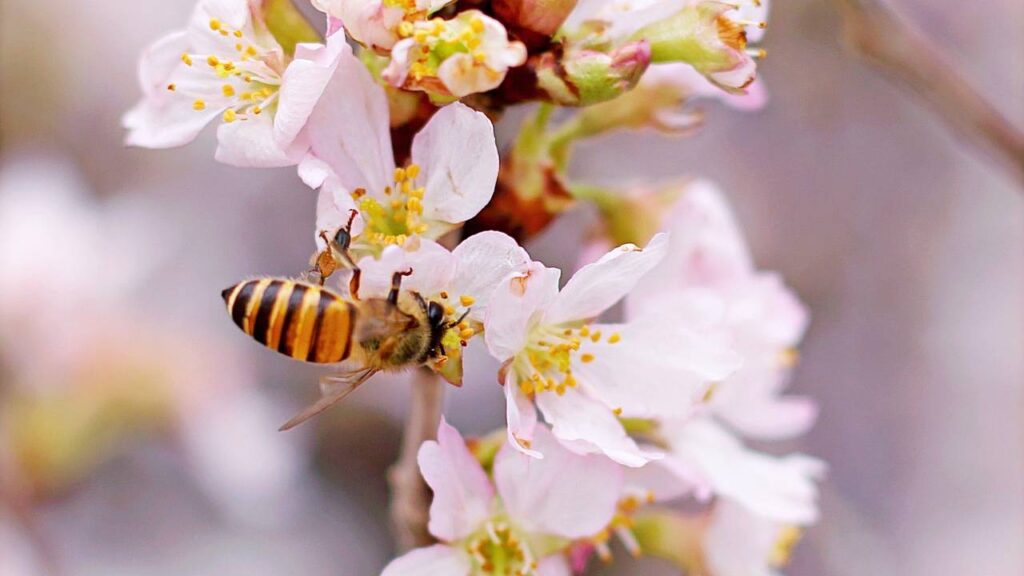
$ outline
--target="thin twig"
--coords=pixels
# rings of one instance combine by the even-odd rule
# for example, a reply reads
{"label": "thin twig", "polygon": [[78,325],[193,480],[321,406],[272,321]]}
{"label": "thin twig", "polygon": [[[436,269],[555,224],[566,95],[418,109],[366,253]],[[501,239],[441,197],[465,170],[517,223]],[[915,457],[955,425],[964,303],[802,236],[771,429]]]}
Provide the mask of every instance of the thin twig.
{"label": "thin twig", "polygon": [[975,145],[1001,162],[1019,183],[1024,183],[1024,132],[1017,128],[987,100],[983,94],[973,88],[940,51],[923,35],[898,16],[880,0],[836,0],[844,17],[846,38],[851,48],[894,80],[911,90],[928,103],[940,119],[951,129],[973,141]]}
{"label": "thin twig", "polygon": [[391,488],[391,501],[390,512],[393,531],[398,548],[402,551],[429,544],[433,541],[427,529],[430,498],[429,490],[421,478],[417,461],[418,450],[423,442],[435,438],[443,407],[444,384],[436,375],[426,369],[420,369],[414,374],[412,381],[410,413],[406,421],[400,457],[389,471],[389,481]]}

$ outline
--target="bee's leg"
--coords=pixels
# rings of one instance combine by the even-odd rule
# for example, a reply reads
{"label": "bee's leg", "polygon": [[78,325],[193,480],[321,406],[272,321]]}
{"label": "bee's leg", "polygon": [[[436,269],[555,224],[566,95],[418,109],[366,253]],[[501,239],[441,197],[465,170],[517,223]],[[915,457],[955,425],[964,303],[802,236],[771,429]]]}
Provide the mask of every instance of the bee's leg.
{"label": "bee's leg", "polygon": [[359,300],[359,294],[361,275],[361,270],[350,253],[351,239],[352,241],[351,230],[355,217],[358,213],[358,210],[350,210],[349,218],[345,226],[338,230],[335,235],[334,246],[340,256],[344,264],[352,270],[352,275],[349,282],[350,293],[353,299]]}
{"label": "bee's leg", "polygon": [[401,287],[402,278],[405,276],[410,276],[414,271],[410,268],[406,270],[395,272],[392,276],[391,285],[387,300],[393,305],[397,305]]}

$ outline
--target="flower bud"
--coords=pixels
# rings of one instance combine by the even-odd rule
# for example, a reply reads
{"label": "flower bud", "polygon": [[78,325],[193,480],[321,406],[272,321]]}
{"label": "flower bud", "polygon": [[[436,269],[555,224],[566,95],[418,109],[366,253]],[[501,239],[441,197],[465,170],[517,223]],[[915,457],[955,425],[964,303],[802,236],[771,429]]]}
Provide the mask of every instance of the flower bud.
{"label": "flower bud", "polygon": [[571,51],[560,56],[554,52],[544,54],[537,65],[538,86],[556,103],[568,106],[586,106],[616,98],[634,87],[651,61],[650,45],[642,40],[626,44],[608,53],[584,49]]}
{"label": "flower bud", "polygon": [[546,41],[557,32],[570,13],[576,6],[578,0],[495,0],[492,4],[493,10],[502,21],[530,44],[538,44]]}

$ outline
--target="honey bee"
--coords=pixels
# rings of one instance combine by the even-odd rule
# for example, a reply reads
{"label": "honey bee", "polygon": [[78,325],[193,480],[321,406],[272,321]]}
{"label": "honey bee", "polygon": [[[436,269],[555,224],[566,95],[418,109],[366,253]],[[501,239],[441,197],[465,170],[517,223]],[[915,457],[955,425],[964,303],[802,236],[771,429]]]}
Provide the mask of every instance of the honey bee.
{"label": "honey bee", "polygon": [[[350,285],[351,299],[347,299],[327,288],[307,281],[273,278],[263,278],[244,281],[222,291],[227,308],[235,324],[261,344],[297,360],[321,364],[347,362],[350,368],[341,373],[320,378],[321,398],[283,425],[281,431],[290,429],[321,413],[341,400],[379,371],[395,371],[443,360],[446,353],[442,342],[445,332],[460,323],[447,321],[444,305],[424,299],[418,292],[401,289],[402,278],[411,274],[411,269],[393,273],[388,297],[361,300],[358,296],[359,278],[358,269],[347,253],[347,243],[328,243],[327,251],[334,249],[346,257],[345,263],[354,268]],[[343,228],[335,237],[344,240],[348,232]],[[328,274],[320,276],[321,282]]]}

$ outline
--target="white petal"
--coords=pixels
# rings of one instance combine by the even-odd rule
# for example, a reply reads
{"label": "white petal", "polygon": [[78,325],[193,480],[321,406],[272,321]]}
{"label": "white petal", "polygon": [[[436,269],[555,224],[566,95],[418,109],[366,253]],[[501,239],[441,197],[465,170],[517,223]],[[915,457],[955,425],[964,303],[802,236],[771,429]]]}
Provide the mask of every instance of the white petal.
{"label": "white petal", "polygon": [[561,291],[545,317],[545,323],[554,324],[596,317],[628,294],[665,256],[668,245],[668,237],[664,234],[658,234],[651,240],[646,248],[642,249],[630,244],[616,248],[595,262],[578,270]]}
{"label": "white petal", "polygon": [[475,302],[471,307],[471,317],[479,320],[483,319],[491,296],[499,282],[511,274],[523,270],[530,261],[529,255],[515,240],[503,233],[492,231],[486,231],[474,235],[462,241],[452,252],[456,262],[451,288],[458,295],[466,294],[474,298]]}
{"label": "white petal", "polygon": [[756,399],[744,402],[735,402],[716,408],[716,414],[734,428],[746,436],[761,440],[782,440],[799,436],[807,432],[817,420],[818,412],[817,403],[811,398],[799,396],[785,396]]}
{"label": "white petal", "polygon": [[821,461],[801,455],[777,458],[748,449],[719,425],[708,419],[703,418],[679,424],[674,428],[664,426],[663,430],[671,446],[671,458],[678,459],[691,465],[706,477],[716,495],[734,500],[758,515],[780,522],[803,525],[815,522],[818,515],[817,497],[818,493],[816,482],[824,474],[824,465]]}
{"label": "white petal", "polygon": [[537,411],[531,400],[522,393],[517,384],[517,378],[514,371],[510,370],[503,385],[506,401],[507,432],[509,443],[520,452],[534,458],[543,458],[543,454],[526,446],[532,442],[537,425]]}
{"label": "white petal", "polygon": [[607,406],[586,397],[575,389],[569,389],[561,396],[551,392],[539,393],[536,398],[536,402],[545,418],[552,426],[552,432],[564,444],[574,450],[591,453],[600,452],[622,465],[633,467],[640,467],[653,460],[661,458],[661,454],[642,450],[627,433],[613,413]]}
{"label": "white petal", "polygon": [[329,167],[343,186],[349,190],[364,188],[371,194],[382,194],[393,177],[394,165],[389,126],[389,109],[384,89],[375,82],[363,64],[349,51],[342,50],[339,54],[337,68],[310,117],[307,127],[312,153]]}
{"label": "white petal", "polygon": [[402,287],[419,293],[426,298],[432,298],[448,288],[455,265],[453,255],[445,248],[432,240],[420,239],[415,243],[418,249],[396,246],[387,246],[378,259],[368,255],[359,261],[359,265],[362,270],[360,293],[361,297],[385,297],[390,289],[391,278],[394,272],[410,269],[414,272],[403,279]]}
{"label": "white petal", "polygon": [[492,295],[485,319],[485,340],[489,350],[494,357],[501,361],[507,360],[517,354],[524,347],[531,327],[539,314],[557,295],[560,271],[535,262],[530,264],[525,272],[515,273],[502,280]]}
{"label": "white petal", "polygon": [[145,49],[140,59],[138,71],[139,82],[144,94],[164,93],[167,89],[168,80],[177,67],[183,65],[181,58],[183,53],[187,52],[189,48],[188,35],[186,31],[176,31],[159,39]]}
{"label": "white petal", "polygon": [[462,550],[447,545],[439,544],[427,547],[415,549],[389,563],[380,576],[469,576],[471,568],[471,560]]}
{"label": "white petal", "polygon": [[[580,350],[580,354],[589,354],[593,359],[585,363],[578,360],[583,356],[576,356],[571,368],[585,391],[612,409],[620,409],[627,417],[664,417],[688,415],[706,394],[710,385],[727,377],[741,365],[740,357],[727,348],[675,325],[669,327],[647,326],[637,323],[622,325],[594,325],[604,338],[596,343],[585,339]],[[621,341],[611,344],[605,336],[614,333],[621,334]]]}
{"label": "white petal", "polygon": [[217,128],[218,146],[214,157],[220,162],[239,167],[280,167],[296,165],[304,156],[306,152],[305,142],[301,139],[291,141],[286,148],[281,149],[274,135],[274,121],[269,113],[265,112],[258,115],[249,115],[247,119],[223,123]]}
{"label": "white petal", "polygon": [[544,427],[537,427],[534,439],[534,448],[545,455],[544,459],[536,459],[521,453],[509,446],[504,446],[495,458],[494,475],[496,486],[510,518],[517,524],[535,533],[555,535],[576,539],[596,534],[610,523],[623,489],[623,476],[621,468],[601,455],[580,455],[569,451]]}
{"label": "white petal", "polygon": [[295,59],[289,64],[284,73],[280,89],[278,106],[274,116],[274,136],[281,145],[287,145],[296,139],[308,120],[331,78],[336,71],[339,57],[342,52],[350,52],[351,48],[344,40],[344,36],[337,36],[328,39],[326,46],[317,44],[301,44],[296,47]]}
{"label": "white petal", "polygon": [[493,194],[498,172],[498,154],[492,125],[486,116],[460,103],[453,103],[439,110],[415,137],[412,146],[412,161],[422,168],[421,180],[426,189],[423,201],[424,216],[429,219],[452,223],[461,223],[475,216],[490,200]]}
{"label": "white petal", "polygon": [[[322,250],[326,247],[320,235],[321,231],[327,232],[329,237],[348,222],[351,212],[355,207],[355,203],[348,190],[341,185],[332,175],[324,181],[318,195],[315,238],[318,248]],[[355,237],[362,231],[364,224],[361,216],[357,215],[353,222],[352,232]]]}
{"label": "white petal", "polygon": [[708,567],[715,576],[780,576],[778,572],[769,564],[785,525],[757,516],[736,502],[726,499],[720,499],[716,504],[703,542],[705,557]]}
{"label": "white petal", "polygon": [[190,101],[180,98],[162,99],[145,99],[124,115],[123,126],[129,130],[125,140],[126,145],[150,148],[168,148],[180,146],[191,142],[212,121],[223,113],[224,108],[208,107],[202,111],[195,111]]}
{"label": "white petal", "polygon": [[428,527],[432,535],[444,541],[453,542],[465,537],[478,528],[489,515],[489,511],[494,492],[486,473],[466,446],[462,436],[442,419],[438,432],[438,440],[425,442],[420,448],[418,460],[422,475],[434,494],[430,509],[430,521]]}

